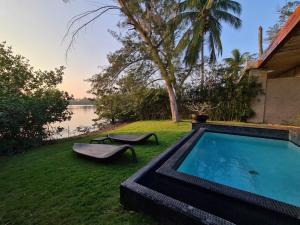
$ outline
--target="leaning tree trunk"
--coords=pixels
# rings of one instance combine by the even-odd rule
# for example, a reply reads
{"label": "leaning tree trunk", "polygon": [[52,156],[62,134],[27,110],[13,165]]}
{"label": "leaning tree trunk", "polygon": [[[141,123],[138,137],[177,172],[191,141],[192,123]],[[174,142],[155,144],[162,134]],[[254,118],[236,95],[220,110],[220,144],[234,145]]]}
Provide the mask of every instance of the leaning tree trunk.
{"label": "leaning tree trunk", "polygon": [[152,60],[158,67],[161,73],[163,80],[165,80],[166,88],[168,92],[170,103],[172,118],[173,122],[179,122],[180,119],[179,116],[176,98],[174,90],[171,83],[170,83],[168,74],[167,73],[164,63],[159,54],[158,50],[156,46],[152,41],[150,35],[149,37],[148,33],[135,17],[131,14],[131,12],[127,6],[127,1],[125,0],[118,0],[118,1],[123,13],[126,15],[131,24],[132,25],[133,25],[135,29],[148,46],[151,53],[150,55],[152,56]]}
{"label": "leaning tree trunk", "polygon": [[178,122],[180,121],[180,117],[179,116],[177,102],[174,90],[172,86],[169,82],[166,81],[165,83],[167,91],[168,91],[169,98],[171,111],[172,119],[174,122]]}
{"label": "leaning tree trunk", "polygon": [[201,44],[201,76],[200,74],[201,78],[201,88],[203,88],[204,84],[204,41],[202,37]]}

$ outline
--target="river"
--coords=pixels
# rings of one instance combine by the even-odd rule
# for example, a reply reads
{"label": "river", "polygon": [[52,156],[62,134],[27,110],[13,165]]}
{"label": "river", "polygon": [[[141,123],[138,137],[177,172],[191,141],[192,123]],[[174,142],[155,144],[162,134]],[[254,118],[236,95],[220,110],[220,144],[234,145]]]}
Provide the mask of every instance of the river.
{"label": "river", "polygon": [[64,129],[59,135],[55,135],[50,139],[64,138],[74,136],[81,134],[83,133],[78,130],[84,131],[82,130],[87,129],[90,131],[93,131],[97,129],[97,128],[94,124],[93,118],[94,119],[98,117],[95,113],[96,108],[92,105],[68,105],[68,110],[72,112],[71,120],[68,120],[60,123],[56,123],[52,126],[57,127],[63,127]]}

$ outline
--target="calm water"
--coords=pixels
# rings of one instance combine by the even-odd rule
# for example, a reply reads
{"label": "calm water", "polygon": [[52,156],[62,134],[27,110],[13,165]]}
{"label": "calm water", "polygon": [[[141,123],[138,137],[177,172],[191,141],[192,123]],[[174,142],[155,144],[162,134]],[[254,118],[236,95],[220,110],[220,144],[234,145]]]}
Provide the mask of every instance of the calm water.
{"label": "calm water", "polygon": [[97,116],[95,113],[95,107],[92,105],[69,105],[68,108],[73,114],[71,120],[69,121],[65,121],[61,123],[57,123],[53,125],[56,127],[59,126],[64,128],[64,131],[59,135],[55,135],[54,138],[59,138],[78,135],[81,133],[77,131],[77,127],[82,127],[80,128],[88,127],[92,130],[91,131],[96,129],[96,127],[93,127],[94,121],[93,123],[93,119],[97,118]]}
{"label": "calm water", "polygon": [[300,207],[300,148],[290,142],[277,140],[222,134],[206,132],[199,140],[192,150],[177,170],[181,172],[215,182],[260,195],[274,199],[293,205]]}

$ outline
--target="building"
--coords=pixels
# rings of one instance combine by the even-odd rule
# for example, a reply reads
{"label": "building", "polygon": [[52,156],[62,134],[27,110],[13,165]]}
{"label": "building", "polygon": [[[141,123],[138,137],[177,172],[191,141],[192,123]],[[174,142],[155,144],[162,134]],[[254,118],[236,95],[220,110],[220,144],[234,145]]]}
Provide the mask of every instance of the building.
{"label": "building", "polygon": [[258,77],[259,82],[261,82],[264,94],[257,97],[252,103],[252,107],[256,114],[253,118],[249,119],[249,122],[279,124],[283,124],[288,125],[293,124],[300,125],[300,6],[295,11],[289,18],[287,22],[280,31],[260,59],[250,66],[247,67],[250,75]]}

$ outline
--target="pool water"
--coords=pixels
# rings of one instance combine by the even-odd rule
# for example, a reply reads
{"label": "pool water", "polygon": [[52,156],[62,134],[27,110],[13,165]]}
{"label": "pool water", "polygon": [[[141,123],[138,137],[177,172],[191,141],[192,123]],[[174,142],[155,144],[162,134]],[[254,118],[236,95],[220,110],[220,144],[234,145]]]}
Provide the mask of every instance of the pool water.
{"label": "pool water", "polygon": [[287,141],[226,134],[205,132],[178,168],[177,171],[221,184],[267,197],[300,207],[300,148],[292,143]]}

